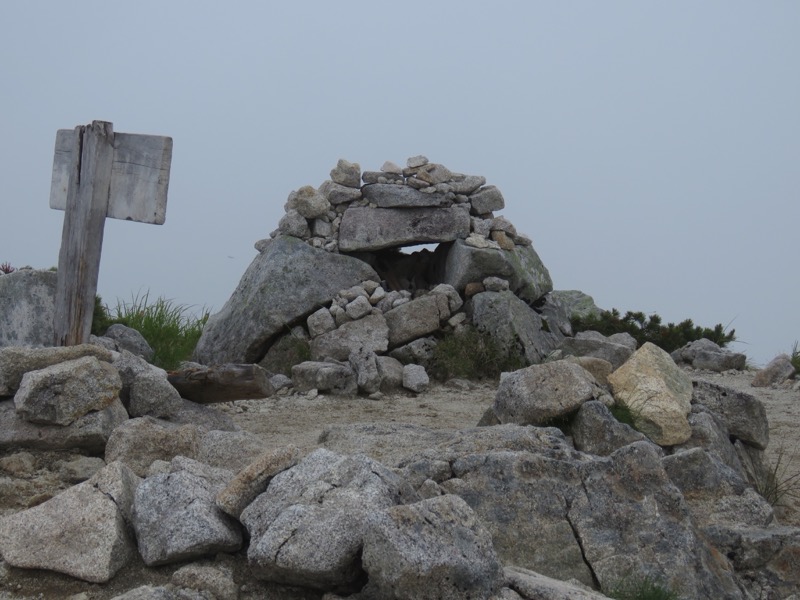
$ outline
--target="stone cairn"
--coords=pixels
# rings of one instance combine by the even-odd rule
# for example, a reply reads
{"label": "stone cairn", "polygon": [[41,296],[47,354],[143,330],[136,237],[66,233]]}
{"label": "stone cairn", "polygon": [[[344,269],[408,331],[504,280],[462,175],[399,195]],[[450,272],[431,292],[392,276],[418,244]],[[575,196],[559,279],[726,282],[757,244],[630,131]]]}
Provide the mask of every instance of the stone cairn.
{"label": "stone cairn", "polygon": [[[509,221],[501,217],[495,218],[492,213],[505,207],[503,194],[493,185],[486,186],[486,177],[454,173],[443,165],[430,162],[423,156],[408,158],[406,169],[387,160],[379,172],[367,171],[362,174],[359,165],[342,159],[330,173],[331,179],[326,181],[317,189],[307,185],[290,194],[285,207],[286,213],[273,235],[288,235],[302,239],[314,247],[331,252],[352,252],[377,250],[404,245],[449,241],[464,237],[466,244],[474,247],[513,250],[515,245],[530,246],[531,240],[518,232]],[[432,219],[425,227],[419,227],[416,221],[422,217]],[[380,231],[378,235],[363,235],[367,229]],[[434,212],[414,210],[431,208],[440,209]]]}
{"label": "stone cairn", "polygon": [[[529,364],[540,362],[570,331],[568,314],[552,291],[551,277],[527,239],[505,218],[494,214],[506,206],[502,193],[480,176],[458,174],[419,155],[408,159],[406,169],[387,161],[379,172],[361,170],[359,165],[341,159],[319,190],[307,185],[288,195],[285,214],[271,238],[255,243],[259,252],[225,307],[210,319],[196,350],[196,360],[205,364],[258,363],[268,371],[291,376],[296,390],[375,394],[399,384],[418,393],[428,386],[427,367],[440,334],[472,324],[494,335],[501,346],[519,352]],[[295,365],[292,351],[300,339],[310,344],[311,360]],[[399,248],[438,243],[436,249],[402,253]]]}

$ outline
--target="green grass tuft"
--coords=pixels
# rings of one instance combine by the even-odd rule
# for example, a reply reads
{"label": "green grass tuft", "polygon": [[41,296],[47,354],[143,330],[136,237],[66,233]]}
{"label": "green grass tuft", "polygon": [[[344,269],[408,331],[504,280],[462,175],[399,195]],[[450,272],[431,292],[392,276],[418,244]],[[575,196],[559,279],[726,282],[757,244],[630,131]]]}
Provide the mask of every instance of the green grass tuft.
{"label": "green grass tuft", "polygon": [[514,371],[527,366],[525,359],[516,349],[503,348],[492,336],[471,326],[467,326],[462,331],[447,333],[437,343],[429,370],[434,377],[443,381],[454,377],[471,379],[498,378],[501,372]]}
{"label": "green grass tuft", "polygon": [[793,462],[794,456],[788,454],[785,446],[779,445],[774,460],[765,468],[763,472],[759,473],[754,486],[757,492],[773,506],[779,506],[786,498],[800,499],[800,471],[790,470],[790,466]]}
{"label": "green grass tuft", "polygon": [[119,302],[111,314],[98,295],[96,299],[92,332],[100,336],[111,324],[120,323],[139,331],[154,351],[153,364],[167,370],[173,370],[183,361],[189,359],[196,346],[209,315],[208,311],[203,309],[200,317],[195,316],[188,305],[176,304],[171,300],[160,297],[151,302],[148,292],[141,296],[133,296],[129,303]]}
{"label": "green grass tuft", "polygon": [[625,578],[616,585],[609,591],[604,593],[610,598],[618,600],[678,600],[679,596],[674,592],[667,589],[653,578],[648,576],[641,578]]}

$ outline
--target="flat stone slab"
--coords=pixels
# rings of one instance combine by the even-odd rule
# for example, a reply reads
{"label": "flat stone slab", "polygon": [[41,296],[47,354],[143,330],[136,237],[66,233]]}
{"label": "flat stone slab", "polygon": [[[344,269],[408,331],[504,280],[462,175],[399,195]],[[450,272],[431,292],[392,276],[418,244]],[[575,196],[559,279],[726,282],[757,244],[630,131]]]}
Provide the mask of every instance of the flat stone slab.
{"label": "flat stone slab", "polygon": [[378,183],[364,186],[362,190],[363,197],[380,208],[401,208],[424,207],[447,207],[452,203],[443,194],[433,193],[425,193],[405,185],[398,185]]}
{"label": "flat stone slab", "polygon": [[354,207],[346,210],[342,218],[339,233],[339,249],[344,252],[371,251],[406,245],[449,242],[469,236],[470,224],[469,213],[462,208],[380,208]]}
{"label": "flat stone slab", "polygon": [[104,410],[88,413],[67,426],[34,424],[21,419],[16,413],[13,400],[0,401],[0,451],[13,447],[20,447],[47,450],[81,449],[93,452],[102,452],[113,430],[128,419],[128,414],[120,400],[116,399]]}

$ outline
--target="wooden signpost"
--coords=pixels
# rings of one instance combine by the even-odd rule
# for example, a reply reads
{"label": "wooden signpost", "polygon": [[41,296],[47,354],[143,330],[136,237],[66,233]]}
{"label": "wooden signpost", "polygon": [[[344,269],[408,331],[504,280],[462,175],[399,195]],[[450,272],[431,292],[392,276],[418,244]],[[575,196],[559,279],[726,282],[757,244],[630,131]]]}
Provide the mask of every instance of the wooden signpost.
{"label": "wooden signpost", "polygon": [[98,279],[105,217],[155,224],[164,224],[172,149],[171,137],[115,133],[111,122],[95,121],[90,125],[77,127],[73,130],[57,130],[50,196],[50,208],[65,210],[58,270],[54,323],[54,345],[67,346],[88,342],[90,332]]}

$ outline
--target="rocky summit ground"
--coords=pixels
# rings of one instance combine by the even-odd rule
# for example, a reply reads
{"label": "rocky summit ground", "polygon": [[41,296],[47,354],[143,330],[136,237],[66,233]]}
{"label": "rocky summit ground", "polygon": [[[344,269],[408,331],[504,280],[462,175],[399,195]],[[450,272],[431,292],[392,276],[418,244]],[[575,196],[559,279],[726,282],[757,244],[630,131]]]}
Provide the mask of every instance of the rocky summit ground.
{"label": "rocky summit ground", "polygon": [[[433,385],[424,395],[399,392],[376,400],[363,397],[340,397],[312,393],[280,395],[268,399],[235,401],[216,406],[231,415],[243,429],[259,435],[273,448],[294,444],[305,452],[331,441],[331,431],[338,425],[357,423],[406,424],[422,425],[435,430],[451,430],[474,426],[494,400],[496,382],[457,382]],[[74,600],[106,600],[141,585],[165,585],[182,565],[178,563],[150,569],[139,560],[123,568],[108,584],[91,584],[51,572],[13,568],[0,561],[0,599],[42,598],[70,598]],[[0,517],[39,504],[70,486],[70,478],[78,477],[83,459],[74,453],[18,451],[0,454]],[[800,391],[797,384],[768,388],[751,387],[752,371],[717,373],[689,370],[690,376],[752,394],[764,402],[770,426],[770,443],[767,454],[772,463],[780,459],[779,480],[800,473]],[[240,588],[239,598],[273,598],[283,600],[320,599],[321,595],[312,591],[269,587],[249,579],[243,568],[243,562],[220,556],[210,562],[230,567]],[[350,447],[335,447],[336,452],[365,452],[377,460],[391,463],[399,456],[415,450],[410,439],[404,444],[402,436],[394,436],[394,445],[367,444],[361,445],[349,438]],[[800,495],[784,497],[777,514],[781,524],[800,525]]]}

